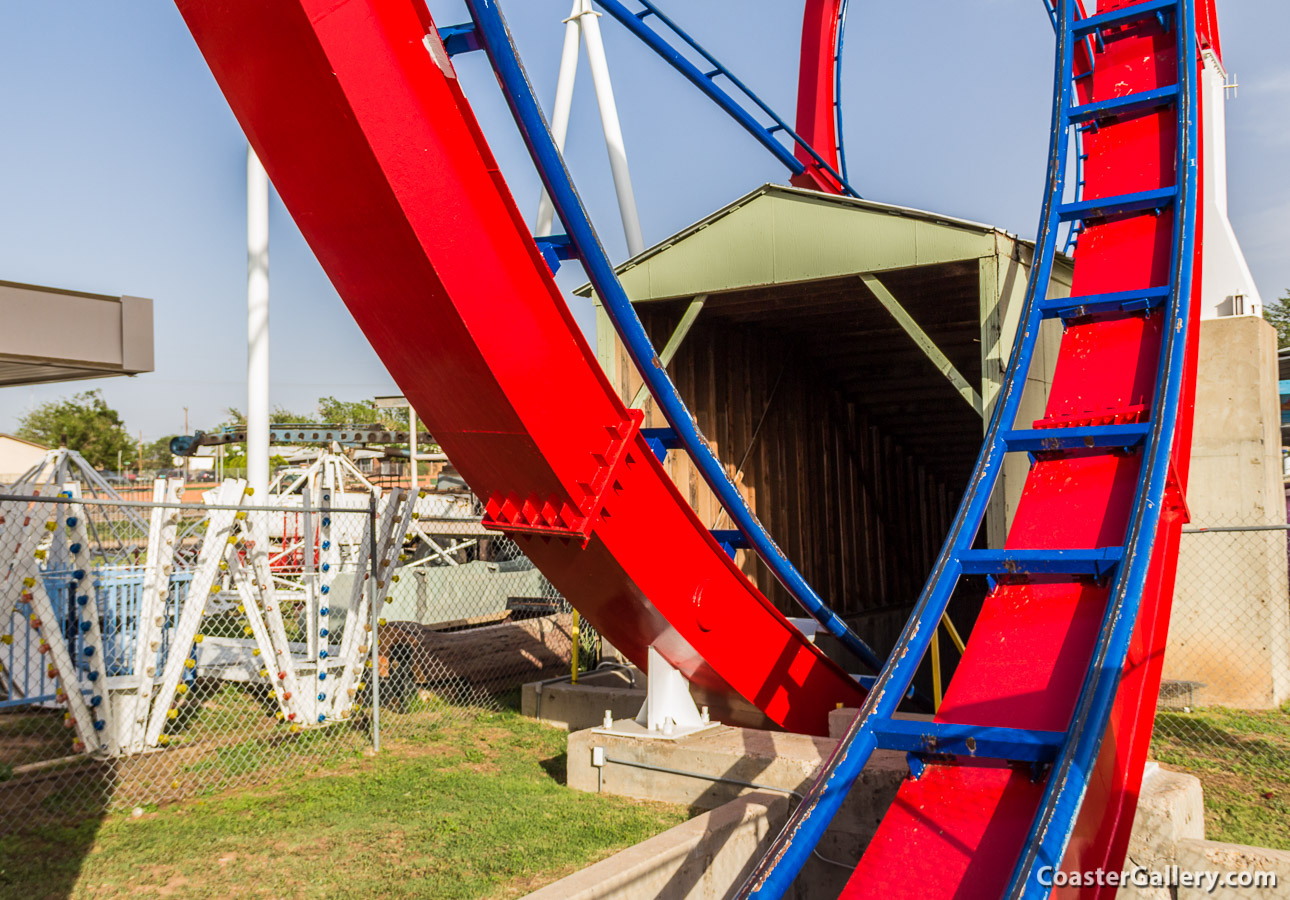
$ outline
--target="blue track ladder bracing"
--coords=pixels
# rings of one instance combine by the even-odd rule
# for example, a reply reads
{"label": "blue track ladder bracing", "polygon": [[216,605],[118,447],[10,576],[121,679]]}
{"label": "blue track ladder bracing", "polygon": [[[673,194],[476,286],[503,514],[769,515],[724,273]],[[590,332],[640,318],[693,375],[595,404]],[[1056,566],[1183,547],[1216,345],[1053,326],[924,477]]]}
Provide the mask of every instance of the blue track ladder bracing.
{"label": "blue track ladder bracing", "polygon": [[[1074,153],[1073,180],[1073,195],[1077,199],[1081,196],[1085,185],[1084,165],[1087,160],[1087,155],[1083,149],[1083,128],[1071,129]],[[1063,245],[1063,251],[1068,255],[1073,255],[1083,228],[1082,222],[1071,222]],[[1044,0],[1045,6],[1053,23],[1054,29],[1058,29],[1059,15],[1056,0]],[[1083,43],[1089,60],[1093,59],[1091,38],[1085,37]],[[1074,14],[1077,19],[1082,19],[1084,15],[1082,7],[1077,4]],[[1082,77],[1092,77],[1091,65],[1089,69]]]}
{"label": "blue track ladder bracing", "polygon": [[[782,134],[812,157],[817,165],[840,185],[845,193],[853,197],[860,197],[843,174],[837,171],[779,115],[741,80],[650,0],[635,0],[641,8],[634,13],[622,0],[594,0],[602,8],[706,95],[796,175],[805,171],[805,166],[777,136]],[[651,27],[651,20],[658,22],[661,28]],[[697,56],[700,64],[693,62],[691,56]]]}
{"label": "blue track ladder bracing", "polygon": [[[713,534],[715,544],[729,554],[742,547],[755,551],[798,604],[873,672],[882,668],[883,660],[826,604],[768,534],[701,433],[676,388],[657,358],[649,337],[621,285],[575,189],[525,73],[496,0],[467,0],[471,22],[439,30],[459,53],[481,48],[488,56],[522,136],[567,234],[537,240],[549,264],[574,257],[578,258],[628,352],[650,390],[669,427],[642,430],[642,436],[660,459],[670,450],[685,450],[736,527]],[[615,17],[634,24],[631,30],[657,51],[666,43],[640,21],[648,14],[670,23],[649,0],[641,0],[647,9],[637,17],[615,0],[601,0],[601,5]],[[673,49],[667,59],[683,73],[696,72],[707,94],[729,97],[713,80],[720,74],[743,86],[713,59],[719,71],[705,75]],[[793,172],[803,171],[801,164],[763,128]],[[707,58],[712,58],[687,37],[686,42]]]}
{"label": "blue track ladder bracing", "polygon": [[838,7],[836,37],[833,61],[834,71],[834,113],[836,133],[836,147],[842,181],[844,185],[849,177],[845,145],[843,107],[842,103],[843,89],[843,55],[849,0],[842,0]]}
{"label": "blue track ladder bracing", "polygon": [[[1046,898],[1052,889],[1039,883],[1040,867],[1060,865],[1105,733],[1137,617],[1161,516],[1181,394],[1193,278],[1194,242],[1199,178],[1194,0],[1149,0],[1099,16],[1080,17],[1076,0],[1056,0],[1052,7],[1058,27],[1053,119],[1045,202],[1017,340],[973,476],[929,580],[902,635],[847,734],[738,896],[775,899],[784,896],[876,748],[909,752],[914,778],[931,755],[941,762],[982,758],[1033,765],[1046,782],[1039,809],[1009,881],[1008,898]],[[900,699],[910,684],[962,575],[975,573],[1014,578],[1076,576],[1110,585],[1109,602],[1067,731],[1047,732],[893,719]],[[1018,430],[1016,423],[1042,320],[1150,315],[1164,306],[1167,316],[1149,421]],[[1006,454],[1060,455],[1072,452],[1139,453],[1142,461],[1126,533],[1116,546],[1046,550],[982,550],[973,548]],[[1174,211],[1170,283],[1154,288],[1046,300],[1061,224],[1151,215],[1166,207]],[[1168,188],[1094,200],[1065,199],[1072,131],[1113,117],[1127,118],[1169,107],[1177,116],[1176,184]],[[1076,46],[1089,38],[1100,45],[1102,29],[1156,19],[1175,36],[1179,83],[1109,101],[1080,105],[1076,98],[1074,70]]]}
{"label": "blue track ladder bracing", "polygon": [[[782,134],[808,154],[822,170],[835,180],[845,194],[859,199],[859,194],[848,182],[845,175],[837,171],[777,113],[731,71],[650,0],[637,0],[643,9],[634,13],[619,0],[594,0],[609,14],[707,96],[760,143],[794,175],[802,174],[807,168],[776,135]],[[449,56],[484,49],[476,21],[439,29],[440,38]],[[840,89],[841,37],[835,52],[835,78]],[[838,152],[842,158],[841,111],[837,106]],[[665,27],[656,30],[647,23],[652,17]],[[727,82],[734,91],[723,88],[719,81]],[[690,56],[697,56],[703,65],[696,64]]]}

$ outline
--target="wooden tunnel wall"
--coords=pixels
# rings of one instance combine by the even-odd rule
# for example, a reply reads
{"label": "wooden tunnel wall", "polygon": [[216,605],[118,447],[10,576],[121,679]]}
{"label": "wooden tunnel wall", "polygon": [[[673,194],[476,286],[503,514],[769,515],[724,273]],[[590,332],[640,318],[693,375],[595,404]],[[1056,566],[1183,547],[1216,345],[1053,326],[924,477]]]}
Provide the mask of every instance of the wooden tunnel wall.
{"label": "wooden tunnel wall", "polygon": [[[957,505],[961,488],[945,485],[866,418],[864,410],[846,399],[799,346],[763,327],[730,323],[702,312],[668,368],[683,398],[763,524],[828,604],[841,615],[857,615],[893,607],[909,607],[922,587]],[[685,453],[672,452],[665,466],[704,524],[715,529],[733,527]],[[753,552],[740,551],[736,559],[743,570],[788,616],[803,614]],[[656,304],[636,308],[656,347],[662,348],[675,327],[682,306]],[[620,344],[612,377],[625,401],[630,403],[642,381]],[[644,406],[646,428],[666,426],[651,398]],[[660,554],[666,555],[666,539],[660,539]]]}

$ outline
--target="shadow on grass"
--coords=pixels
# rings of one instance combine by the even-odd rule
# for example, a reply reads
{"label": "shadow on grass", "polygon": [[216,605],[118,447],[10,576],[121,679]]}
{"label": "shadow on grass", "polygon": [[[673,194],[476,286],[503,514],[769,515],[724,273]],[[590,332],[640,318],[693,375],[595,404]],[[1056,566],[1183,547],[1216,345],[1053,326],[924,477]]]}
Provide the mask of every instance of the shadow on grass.
{"label": "shadow on grass", "polygon": [[71,895],[105,818],[113,781],[110,764],[85,759],[34,771],[21,772],[0,784],[0,806],[24,809],[22,820],[8,819],[6,831],[0,832],[0,898],[63,898]]}
{"label": "shadow on grass", "polygon": [[1205,770],[1228,772],[1238,771],[1283,780],[1290,779],[1290,730],[1283,734],[1268,729],[1260,720],[1252,718],[1230,721],[1221,716],[1191,717],[1173,714],[1161,714],[1158,718],[1153,743],[1154,756],[1163,762]]}
{"label": "shadow on grass", "polygon": [[548,758],[540,761],[540,765],[545,772],[554,780],[561,785],[567,785],[568,754],[565,752],[553,757]]}
{"label": "shadow on grass", "polygon": [[1214,840],[1284,849],[1290,848],[1290,801],[1290,710],[1255,711],[1212,708],[1189,713],[1159,713],[1152,745],[1152,757],[1171,768],[1192,774],[1201,781],[1204,794],[1206,836]]}

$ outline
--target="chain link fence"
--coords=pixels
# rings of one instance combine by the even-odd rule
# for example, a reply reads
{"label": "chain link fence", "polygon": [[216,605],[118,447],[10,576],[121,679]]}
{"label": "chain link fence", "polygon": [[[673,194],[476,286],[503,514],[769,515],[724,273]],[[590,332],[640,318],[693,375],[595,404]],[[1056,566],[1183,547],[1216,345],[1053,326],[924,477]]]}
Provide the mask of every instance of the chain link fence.
{"label": "chain link fence", "polygon": [[1169,767],[1197,774],[1204,787],[1208,837],[1290,849],[1290,549],[1287,525],[1265,521],[1254,518],[1197,522],[1183,528],[1176,585],[1151,755]]}
{"label": "chain link fence", "polygon": [[[379,746],[381,740],[410,740],[454,718],[475,715],[524,683],[569,672],[573,654],[573,611],[509,538],[483,528],[472,496],[460,491],[356,493],[322,470],[264,506],[255,506],[242,480],[213,485],[201,504],[180,503],[181,481],[157,481],[150,503],[84,495],[77,481],[18,485],[0,495],[0,832],[35,824],[53,824],[296,776]],[[598,638],[583,627],[580,653],[594,657]]]}
{"label": "chain link fence", "polygon": [[[156,482],[151,501],[122,501],[57,478],[0,492],[0,832],[31,824],[52,824],[301,775],[391,741],[413,740],[448,721],[493,708],[524,683],[568,674],[575,654],[573,610],[508,537],[482,527],[477,502],[461,490],[357,492],[338,471],[319,469],[260,507],[238,479],[211,486],[201,504],[177,502],[184,489],[177,480]],[[1154,759],[1202,778],[1213,837],[1290,847],[1290,827],[1246,835],[1239,822],[1252,818],[1240,798],[1263,804],[1290,824],[1290,533],[1285,525],[1243,520],[1195,523],[1184,530],[1152,752]],[[595,665],[599,637],[583,624],[577,654],[581,666]]]}

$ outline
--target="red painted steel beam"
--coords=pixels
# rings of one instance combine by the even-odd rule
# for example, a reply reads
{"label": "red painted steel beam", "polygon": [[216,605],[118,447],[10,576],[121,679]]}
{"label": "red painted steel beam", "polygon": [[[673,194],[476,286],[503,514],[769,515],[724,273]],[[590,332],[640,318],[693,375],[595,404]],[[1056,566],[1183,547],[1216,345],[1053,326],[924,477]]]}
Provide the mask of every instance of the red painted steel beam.
{"label": "red painted steel beam", "polygon": [[[997,898],[1004,892],[1045,788],[1023,771],[985,762],[929,765],[920,781],[906,781],[843,894],[847,898]],[[936,720],[1065,732],[1096,642],[1109,591],[1106,585],[1067,583],[1001,584],[988,596]],[[1168,626],[1189,461],[1196,360],[1198,303],[1193,304],[1173,460],[1175,475],[1153,554],[1151,571],[1109,727],[1062,868],[1069,870],[1119,870],[1125,856],[1152,728]],[[1122,542],[1138,480],[1140,456],[1093,454],[1038,459],[1029,473],[1006,544],[1012,548],[1109,546]],[[1070,421],[1138,407],[1144,417],[1152,397],[1162,338],[1162,316],[1070,324],[1065,330],[1044,420]],[[1173,214],[1092,223],[1080,239],[1071,295],[1083,295],[1169,283]],[[1162,110],[1085,135],[1087,200],[1173,185],[1177,122],[1174,110]],[[1081,80],[1081,102],[1098,101],[1177,82],[1175,36],[1153,24],[1135,27],[1099,51],[1092,79]],[[1113,888],[1067,891],[1071,897],[1111,897]],[[1200,297],[1200,240],[1196,240],[1193,297]],[[1136,0],[1104,0],[1098,11],[1129,5]]]}
{"label": "red painted steel beam", "polygon": [[[731,717],[735,697],[741,695],[786,729],[825,734],[829,709],[863,697],[855,682],[800,635],[719,548],[634,428],[634,421],[598,366],[525,226],[422,5],[411,0],[178,0],[179,9],[280,196],[374,349],[464,478],[501,518],[556,530],[545,534],[515,534],[522,550],[607,639],[643,668],[651,645],[691,680],[716,695],[714,715]],[[590,526],[578,516],[603,502]]]}
{"label": "red painted steel beam", "polygon": [[[836,53],[840,10],[843,0],[806,0],[802,31],[796,123],[795,130],[836,173],[841,171],[838,147],[834,62]],[[823,169],[811,154],[798,145],[794,155],[807,169],[790,180],[795,186],[838,194],[844,193],[842,187],[833,176]]]}
{"label": "red painted steel beam", "polygon": [[1197,22],[1197,28],[1201,48],[1211,48],[1222,62],[1222,51],[1219,26],[1216,8],[1216,0],[1197,0],[1196,8]]}

